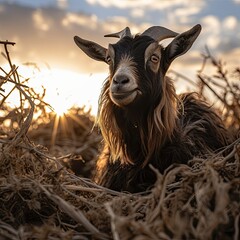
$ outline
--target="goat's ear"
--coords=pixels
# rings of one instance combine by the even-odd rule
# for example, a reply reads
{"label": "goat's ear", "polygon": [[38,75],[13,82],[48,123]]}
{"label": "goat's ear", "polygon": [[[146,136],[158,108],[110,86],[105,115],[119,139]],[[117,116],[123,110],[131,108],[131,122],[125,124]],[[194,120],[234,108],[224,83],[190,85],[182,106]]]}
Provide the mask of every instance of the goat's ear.
{"label": "goat's ear", "polygon": [[107,49],[94,42],[83,39],[77,36],[75,36],[74,39],[75,42],[80,49],[86,54],[93,59],[98,61],[102,61],[106,62],[106,55]]}
{"label": "goat's ear", "polygon": [[167,59],[168,57],[169,62],[171,62],[177,57],[184,54],[189,50],[201,31],[201,26],[199,23],[189,30],[175,37],[173,41],[166,47]]}

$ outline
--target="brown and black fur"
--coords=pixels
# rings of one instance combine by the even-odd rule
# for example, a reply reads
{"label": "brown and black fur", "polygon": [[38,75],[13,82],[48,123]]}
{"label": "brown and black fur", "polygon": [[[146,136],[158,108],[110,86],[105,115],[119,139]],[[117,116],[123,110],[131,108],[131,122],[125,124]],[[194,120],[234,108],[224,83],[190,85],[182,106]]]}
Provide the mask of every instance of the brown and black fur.
{"label": "brown and black fur", "polygon": [[[110,74],[103,87],[99,102],[99,111],[97,121],[104,139],[104,147],[97,164],[97,173],[94,180],[98,183],[113,190],[135,192],[144,191],[153,185],[156,180],[155,174],[149,166],[151,165],[162,173],[170,166],[174,164],[186,164],[195,156],[200,156],[214,152],[228,144],[226,131],[221,120],[207,104],[201,100],[195,92],[178,96],[171,80],[165,76],[171,62],[178,56],[183,54],[189,49],[201,30],[199,24],[187,32],[177,36],[171,44],[165,48],[161,46],[156,46],[159,56],[159,65],[154,65],[150,60],[146,60],[146,53],[149,46],[155,46],[155,40],[148,36],[124,37],[110,47],[114,54],[114,58],[109,64]],[[121,60],[126,58],[127,64],[131,65],[132,73],[137,81],[137,89],[139,93],[133,101],[125,105],[118,104],[111,95],[112,87],[119,64],[122,64]],[[76,37],[75,42],[85,53],[94,59],[107,62],[103,56],[109,52],[104,48],[92,42]]]}
{"label": "brown and black fur", "polygon": [[[228,140],[226,131],[221,120],[212,109],[204,102],[200,100],[198,95],[194,93],[184,94],[179,96],[178,113],[173,131],[170,137],[165,140],[164,144],[157,146],[148,158],[148,162],[143,167],[143,164],[146,159],[146,155],[143,144],[141,142],[141,136],[142,132],[148,132],[144,124],[136,126],[131,123],[127,123],[127,120],[123,118],[121,119],[124,126],[121,130],[122,139],[118,139],[128,144],[125,146],[128,150],[127,155],[132,156],[133,163],[124,162],[122,159],[113,159],[111,153],[107,144],[106,144],[97,164],[97,174],[95,179],[99,184],[111,189],[119,191],[139,192],[147,189],[154,184],[156,180],[156,176],[152,169],[148,166],[150,164],[162,173],[170,166],[176,163],[185,164],[195,156],[199,156],[210,153],[220,149],[226,145]],[[153,142],[153,146],[158,145]],[[156,136],[157,139],[157,132],[155,132]],[[145,137],[147,141],[148,136]]]}

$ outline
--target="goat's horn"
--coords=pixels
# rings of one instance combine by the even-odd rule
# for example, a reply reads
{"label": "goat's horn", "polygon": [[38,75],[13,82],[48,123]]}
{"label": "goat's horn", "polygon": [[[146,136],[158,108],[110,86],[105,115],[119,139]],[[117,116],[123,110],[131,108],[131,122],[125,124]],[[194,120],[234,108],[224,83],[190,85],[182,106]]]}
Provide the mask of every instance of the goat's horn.
{"label": "goat's horn", "polygon": [[129,28],[130,27],[127,27],[121,31],[117,33],[109,34],[103,36],[106,37],[113,37],[120,38],[120,39],[126,36],[128,37],[132,37],[131,32]]}
{"label": "goat's horn", "polygon": [[160,41],[164,39],[169,38],[175,37],[179,34],[177,33],[172,31],[166,28],[159,26],[154,26],[152,27],[151,27],[144,31],[141,35],[148,36],[159,42]]}

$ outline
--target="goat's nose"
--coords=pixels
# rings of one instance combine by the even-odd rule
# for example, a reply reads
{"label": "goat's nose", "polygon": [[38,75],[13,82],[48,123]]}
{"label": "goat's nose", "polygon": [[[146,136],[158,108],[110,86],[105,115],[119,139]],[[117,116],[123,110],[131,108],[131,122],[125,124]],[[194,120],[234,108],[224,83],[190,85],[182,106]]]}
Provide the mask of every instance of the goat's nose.
{"label": "goat's nose", "polygon": [[118,75],[113,78],[113,83],[117,85],[123,85],[129,83],[129,81],[130,81],[128,77],[124,75]]}

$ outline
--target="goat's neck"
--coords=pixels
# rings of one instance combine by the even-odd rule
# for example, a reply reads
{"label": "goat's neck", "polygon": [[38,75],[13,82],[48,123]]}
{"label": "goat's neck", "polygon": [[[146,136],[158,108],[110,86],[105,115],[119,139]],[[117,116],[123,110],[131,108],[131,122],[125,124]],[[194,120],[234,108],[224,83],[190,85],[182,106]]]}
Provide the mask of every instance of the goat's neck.
{"label": "goat's neck", "polygon": [[[118,159],[124,163],[136,164],[140,162],[143,167],[150,161],[152,157],[160,154],[161,149],[167,141],[171,140],[176,124],[177,115],[176,102],[177,96],[176,98],[175,90],[170,81],[165,87],[161,100],[154,109],[149,108],[141,109],[141,111],[138,109],[126,111],[124,109],[116,108],[111,101],[105,101],[101,108],[102,110],[98,119],[104,138],[110,149],[113,159],[114,160]],[[143,157],[140,160],[138,156]]]}
{"label": "goat's neck", "polygon": [[[159,104],[156,108],[144,113],[142,116],[138,115],[137,117],[129,118],[129,115],[125,115],[120,124],[117,120],[122,139],[121,142],[124,143],[124,155],[120,158],[124,159],[123,162],[129,162],[135,164],[141,164],[143,168],[151,159],[151,158],[160,154],[161,149],[167,141],[171,141],[172,136],[176,125],[177,114],[176,113],[176,109],[173,102],[166,104]],[[124,112],[118,115],[120,116],[124,116]]]}

